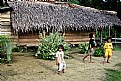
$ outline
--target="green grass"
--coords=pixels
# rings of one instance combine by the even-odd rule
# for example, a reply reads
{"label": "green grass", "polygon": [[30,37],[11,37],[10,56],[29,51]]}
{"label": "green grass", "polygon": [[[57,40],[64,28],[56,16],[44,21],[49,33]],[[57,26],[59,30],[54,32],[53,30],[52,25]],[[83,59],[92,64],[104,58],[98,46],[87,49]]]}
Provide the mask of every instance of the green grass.
{"label": "green grass", "polygon": [[116,67],[121,67],[121,63],[117,63],[119,64],[115,64]]}
{"label": "green grass", "polygon": [[121,51],[121,47],[116,47],[112,49],[115,51]]}
{"label": "green grass", "polygon": [[117,70],[110,69],[106,69],[107,73],[106,74],[107,76],[105,80],[103,81],[121,81],[121,71]]}

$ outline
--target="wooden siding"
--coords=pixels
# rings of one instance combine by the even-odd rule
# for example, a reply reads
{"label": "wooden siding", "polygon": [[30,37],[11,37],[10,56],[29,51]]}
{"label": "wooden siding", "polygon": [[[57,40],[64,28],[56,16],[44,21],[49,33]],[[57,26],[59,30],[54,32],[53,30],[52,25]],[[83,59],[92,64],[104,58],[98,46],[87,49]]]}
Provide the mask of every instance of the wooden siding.
{"label": "wooden siding", "polygon": [[[86,42],[89,42],[89,33],[91,32],[86,32],[74,31],[76,32],[72,31],[67,31],[69,32],[65,32],[64,39],[65,37],[65,42],[67,42],[73,44],[78,44]],[[18,42],[18,46],[24,46],[22,45],[31,46],[38,46],[40,41],[39,38],[38,33],[30,33],[26,34],[23,34],[19,35]]]}
{"label": "wooden siding", "polygon": [[10,21],[11,23],[10,18],[10,11],[4,13],[0,13],[0,35],[6,35],[10,37],[12,41],[13,46],[16,46],[18,41],[16,40],[18,40],[18,36],[14,34],[13,35],[13,30],[11,29],[11,25]]}
{"label": "wooden siding", "polygon": [[7,26],[5,25],[10,25],[10,11],[4,13],[0,13],[0,24],[4,26],[4,25]]}
{"label": "wooden siding", "polygon": [[24,45],[31,46],[35,46],[39,45],[39,38],[38,33],[27,33],[29,34],[19,35],[19,38],[18,43],[19,41],[18,46]]}
{"label": "wooden siding", "polygon": [[10,20],[10,11],[4,13],[0,13],[0,35],[9,35],[10,37],[11,33]]}
{"label": "wooden siding", "polygon": [[88,32],[84,31],[86,32],[82,31],[67,31],[66,33],[65,31],[65,35],[64,39],[65,37],[65,42],[68,42],[72,44],[78,44],[86,42],[90,41],[89,40],[89,33],[91,32]]}

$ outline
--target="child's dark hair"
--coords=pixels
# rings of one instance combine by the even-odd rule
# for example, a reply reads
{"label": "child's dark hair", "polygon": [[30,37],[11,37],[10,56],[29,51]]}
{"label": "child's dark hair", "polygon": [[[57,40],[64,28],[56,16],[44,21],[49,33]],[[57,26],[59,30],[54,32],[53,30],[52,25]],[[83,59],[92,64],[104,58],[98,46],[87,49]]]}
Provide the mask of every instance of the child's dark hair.
{"label": "child's dark hair", "polygon": [[89,38],[93,38],[94,33],[90,33],[89,36]]}
{"label": "child's dark hair", "polygon": [[59,45],[58,47],[58,51],[60,48],[64,50],[64,49],[63,45]]}
{"label": "child's dark hair", "polygon": [[107,37],[107,42],[109,38],[111,41],[111,37]]}

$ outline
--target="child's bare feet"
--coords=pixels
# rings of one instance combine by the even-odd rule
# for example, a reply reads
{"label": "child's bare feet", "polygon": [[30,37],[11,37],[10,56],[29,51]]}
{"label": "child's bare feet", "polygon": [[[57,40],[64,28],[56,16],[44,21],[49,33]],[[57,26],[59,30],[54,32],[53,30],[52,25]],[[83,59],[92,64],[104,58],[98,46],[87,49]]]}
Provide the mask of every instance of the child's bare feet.
{"label": "child's bare feet", "polygon": [[103,65],[104,64],[107,62],[103,61]]}
{"label": "child's bare feet", "polygon": [[109,63],[110,65],[110,62],[106,62]]}
{"label": "child's bare feet", "polygon": [[85,59],[83,59],[83,63],[85,63]]}
{"label": "child's bare feet", "polygon": [[61,75],[61,73],[62,72],[58,71],[58,75]]}
{"label": "child's bare feet", "polygon": [[62,73],[65,73],[63,68]]}
{"label": "child's bare feet", "polygon": [[96,63],[94,62],[88,62],[91,63]]}

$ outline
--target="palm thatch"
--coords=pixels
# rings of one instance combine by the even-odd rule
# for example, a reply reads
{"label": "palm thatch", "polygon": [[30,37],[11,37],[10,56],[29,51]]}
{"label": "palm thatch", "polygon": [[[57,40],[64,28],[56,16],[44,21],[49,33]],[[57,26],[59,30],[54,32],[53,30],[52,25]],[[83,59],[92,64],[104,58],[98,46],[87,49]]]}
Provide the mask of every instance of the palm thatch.
{"label": "palm thatch", "polygon": [[98,10],[96,9],[80,6],[77,8],[72,8],[68,6],[58,5],[50,3],[42,2],[37,3],[35,2],[11,2],[10,1],[9,6],[13,8],[14,11],[13,11],[11,15],[12,19],[12,25],[13,27],[17,32],[20,31],[24,32],[36,30],[47,30],[58,31],[75,30],[88,30],[103,29],[105,27],[116,25],[121,26],[121,22],[119,18],[115,15],[117,14],[112,14],[107,12]]}

